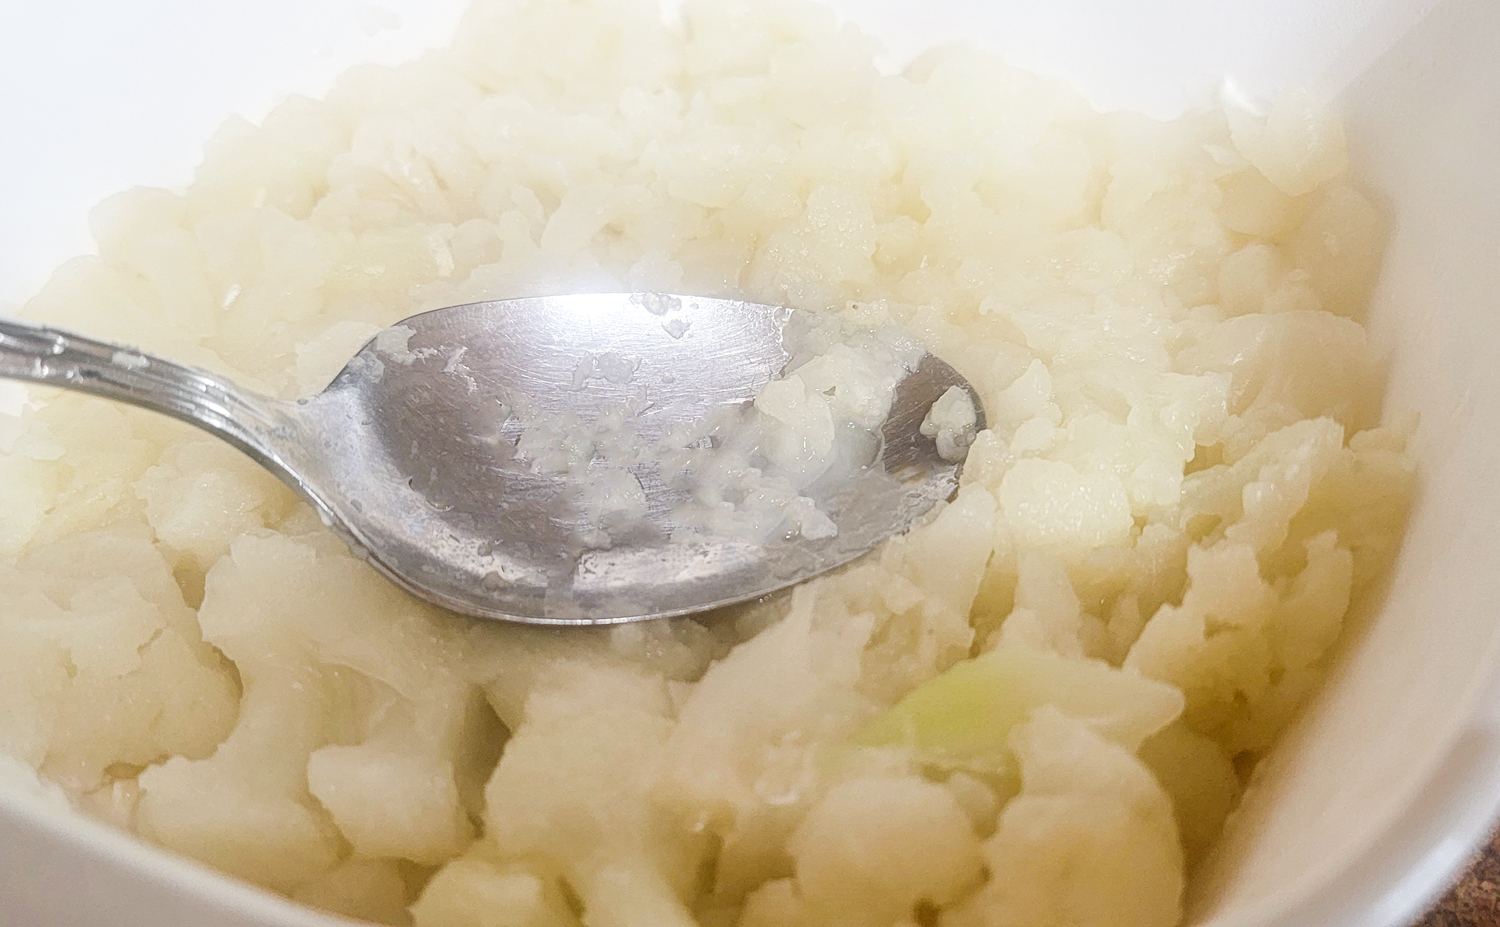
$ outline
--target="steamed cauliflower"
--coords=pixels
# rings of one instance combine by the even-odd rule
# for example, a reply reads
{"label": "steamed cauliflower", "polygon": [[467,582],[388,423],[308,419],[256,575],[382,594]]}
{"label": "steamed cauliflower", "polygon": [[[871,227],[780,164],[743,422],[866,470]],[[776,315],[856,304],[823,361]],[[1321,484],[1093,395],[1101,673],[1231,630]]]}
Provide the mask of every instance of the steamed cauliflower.
{"label": "steamed cauliflower", "polygon": [[[1069,89],[961,48],[931,51],[895,77],[876,72],[870,39],[802,0],[691,0],[681,26],[666,26],[650,0],[478,0],[451,47],[398,68],[357,68],[320,101],[290,98],[258,125],[234,119],[216,135],[190,188],[121,193],[92,216],[100,254],[69,262],[23,310],[28,317],[134,343],[288,399],[319,389],[372,334],[413,312],[467,301],[590,289],[704,293],[834,312],[852,325],[917,337],[976,386],[988,427],[956,396],[932,407],[925,430],[966,465],[957,496],[864,560],[776,599],[723,613],[612,629],[555,631],[468,621],[409,599],[348,554],[305,505],[235,452],[169,421],[82,396],[6,392],[0,427],[0,749],[64,787],[82,808],[176,851],[323,909],[416,927],[1047,927],[1172,927],[1190,868],[1214,843],[1250,769],[1325,675],[1348,608],[1372,588],[1395,554],[1412,490],[1411,421],[1380,427],[1381,366],[1359,322],[1385,236],[1377,209],[1343,174],[1346,141],[1335,117],[1300,93],[1276,101],[1265,118],[1208,111],[1167,123],[1093,111]],[[827,349],[761,398],[775,438],[762,452],[792,471],[831,446],[844,423],[874,423],[894,386],[855,356]]]}
{"label": "steamed cauliflower", "polygon": [[1175,923],[1180,916],[1183,861],[1171,802],[1149,770],[1135,757],[1054,708],[1045,707],[1011,736],[1020,761],[1022,788],[1000,814],[996,832],[983,846],[990,877],[983,889],[943,919],[944,926],[1071,927],[1080,923],[1134,927]]}

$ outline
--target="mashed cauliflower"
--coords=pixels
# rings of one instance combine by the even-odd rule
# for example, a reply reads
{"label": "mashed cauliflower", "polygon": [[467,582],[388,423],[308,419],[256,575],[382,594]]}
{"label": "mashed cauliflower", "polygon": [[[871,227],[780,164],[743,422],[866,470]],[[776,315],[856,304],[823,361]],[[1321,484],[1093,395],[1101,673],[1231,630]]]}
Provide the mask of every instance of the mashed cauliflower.
{"label": "mashed cauliflower", "polygon": [[[589,289],[701,293],[840,312],[851,324],[904,326],[975,384],[990,427],[972,437],[960,492],[921,525],[845,571],[734,612],[587,632],[466,621],[408,598],[354,559],[287,490],[232,449],[168,420],[86,397],[32,391],[0,431],[0,748],[64,787],[84,810],[237,876],[326,909],[417,927],[695,925],[706,927],[1169,927],[1178,920],[1185,875],[1215,841],[1247,772],[1321,680],[1349,604],[1380,577],[1398,544],[1413,477],[1404,424],[1380,428],[1381,367],[1359,322],[1385,234],[1376,208],[1346,179],[1338,121],[1305,96],[1282,97],[1265,118],[1208,111],[1165,123],[1093,111],[1069,89],[960,48],[927,53],[897,77],[877,73],[867,37],[798,0],[700,0],[669,28],[649,0],[479,0],[450,48],[401,67],[352,70],[323,101],[291,98],[257,126],[236,119],[221,129],[187,192],[137,189],[105,202],[92,217],[100,255],[67,263],[24,309],[27,317],[137,344],[286,398],[317,391],[370,336],[415,311],[476,300]],[[929,432],[957,446],[969,411],[951,400],[929,416]]]}

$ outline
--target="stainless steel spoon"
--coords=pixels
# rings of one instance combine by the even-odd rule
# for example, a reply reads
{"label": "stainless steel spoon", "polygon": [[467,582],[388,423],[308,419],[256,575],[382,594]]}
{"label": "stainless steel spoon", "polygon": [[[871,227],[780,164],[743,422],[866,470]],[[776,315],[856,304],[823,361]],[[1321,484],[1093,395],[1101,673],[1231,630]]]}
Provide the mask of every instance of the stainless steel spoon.
{"label": "stainless steel spoon", "polygon": [[[536,410],[592,417],[625,401],[647,406],[637,415],[637,438],[650,442],[676,424],[699,420],[716,407],[749,402],[789,361],[782,334],[791,311],[733,300],[650,294],[611,294],[531,298],[463,305],[415,315],[367,343],[322,393],[293,403],[248,392],[217,376],[121,346],[8,320],[0,320],[0,375],[105,396],[176,417],[236,445],[305,498],[352,550],[410,593],[455,611],[488,618],[547,624],[602,624],[691,613],[756,598],[853,560],[955,492],[961,464],[944,460],[918,429],[932,403],[953,385],[974,392],[952,368],[930,355],[898,387],[878,466],[860,474],[823,507],[838,526],[837,536],[813,540],[798,535],[764,544],[671,531],[670,514],[684,499],[645,464],[635,471],[648,500],[650,529],[602,550],[578,549],[578,514],[567,506],[565,478],[538,474],[498,450],[494,435],[506,416],[500,404],[525,396]],[[595,357],[628,357],[635,365],[627,377],[588,376]]]}

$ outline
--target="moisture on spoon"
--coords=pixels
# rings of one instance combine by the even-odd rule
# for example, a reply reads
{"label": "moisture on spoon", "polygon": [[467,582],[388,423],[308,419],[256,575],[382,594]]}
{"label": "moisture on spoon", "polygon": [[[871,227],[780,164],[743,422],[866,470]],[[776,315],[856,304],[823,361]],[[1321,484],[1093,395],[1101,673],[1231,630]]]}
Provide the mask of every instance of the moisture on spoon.
{"label": "moisture on spoon", "polygon": [[198,370],[68,334],[0,321],[0,375],[71,387],[162,411],[205,428],[242,448],[304,495],[349,545],[403,588],[449,609],[488,618],[559,624],[597,624],[690,613],[754,598],[849,562],[954,493],[967,443],[984,424],[973,391],[957,373],[899,330],[856,328],[828,316],[729,300],[655,294],[596,294],[476,303],[416,315],[386,330],[365,345],[323,392],[294,404],[254,395]]}

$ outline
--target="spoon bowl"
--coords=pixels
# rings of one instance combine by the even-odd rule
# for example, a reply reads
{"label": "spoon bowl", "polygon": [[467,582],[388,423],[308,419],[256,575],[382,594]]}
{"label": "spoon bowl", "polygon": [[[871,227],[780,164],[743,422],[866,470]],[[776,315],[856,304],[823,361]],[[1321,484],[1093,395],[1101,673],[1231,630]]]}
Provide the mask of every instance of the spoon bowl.
{"label": "spoon bowl", "polygon": [[817,502],[838,530],[829,537],[790,533],[762,541],[684,530],[673,518],[690,493],[666,478],[648,452],[627,468],[643,499],[640,515],[611,533],[609,543],[591,542],[589,517],[573,473],[540,469],[516,449],[526,418],[585,424],[612,413],[628,416],[635,446],[649,449],[675,429],[751,402],[791,359],[784,337],[791,310],[734,300],[652,294],[592,294],[473,303],[415,315],[381,333],[363,347],[323,392],[291,403],[246,392],[220,378],[123,347],[9,321],[0,321],[0,375],[81,390],[172,414],[234,443],[293,487],[353,551],[410,593],[457,612],[488,618],[546,624],[603,624],[686,614],[757,598],[852,561],[955,493],[962,464],[942,457],[920,427],[933,402],[956,385],[980,408],[971,387],[950,367],[929,354],[897,386],[876,462],[839,481]]}

